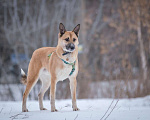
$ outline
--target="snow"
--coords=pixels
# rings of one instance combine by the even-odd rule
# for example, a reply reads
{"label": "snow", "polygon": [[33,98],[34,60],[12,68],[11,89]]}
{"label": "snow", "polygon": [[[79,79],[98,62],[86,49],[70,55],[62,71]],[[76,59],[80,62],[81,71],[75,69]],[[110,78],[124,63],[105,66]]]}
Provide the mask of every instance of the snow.
{"label": "snow", "polygon": [[[56,108],[60,111],[56,112],[51,112],[50,109],[50,101],[46,100],[45,102],[44,100],[44,106],[49,110],[45,111],[40,111],[39,108],[38,101],[27,101],[27,107],[30,111],[26,113],[21,113],[21,101],[13,102],[9,102],[1,101],[0,104],[0,120],[24,119],[27,120],[90,120],[100,120],[102,117],[106,112],[110,105],[113,100],[114,99],[85,99],[77,100],[77,104],[80,109],[80,111],[72,111],[71,103],[71,99],[66,99],[68,100],[56,100]],[[108,117],[107,120],[150,120],[150,96],[146,96],[148,97],[129,99],[119,99],[118,103],[112,112]],[[115,99],[108,112],[102,120],[106,120],[105,119],[110,112],[117,101],[117,99]]]}

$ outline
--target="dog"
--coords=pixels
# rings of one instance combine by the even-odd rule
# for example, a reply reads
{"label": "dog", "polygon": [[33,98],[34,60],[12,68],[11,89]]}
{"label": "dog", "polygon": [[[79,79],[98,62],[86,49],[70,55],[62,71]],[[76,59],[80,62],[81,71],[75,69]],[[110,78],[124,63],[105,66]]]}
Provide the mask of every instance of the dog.
{"label": "dog", "polygon": [[73,111],[77,111],[80,109],[77,107],[76,100],[76,91],[77,83],[76,79],[78,72],[78,46],[79,42],[78,39],[80,27],[80,23],[72,30],[74,31],[66,31],[65,27],[61,22],[59,25],[58,43],[57,47],[43,47],[38,49],[33,52],[28,68],[28,72],[27,77],[25,73],[21,68],[21,79],[22,83],[26,85],[26,87],[25,91],[23,95],[22,108],[22,112],[28,112],[28,110],[26,107],[26,101],[29,94],[31,90],[37,82],[39,78],[40,78],[42,85],[38,96],[39,102],[39,106],[40,110],[46,110],[43,105],[43,97],[48,88],[50,87],[50,92],[51,112],[59,111],[55,108],[55,97],[56,85],[58,81],[62,81],[66,79],[67,78],[69,78],[70,82],[70,86],[72,99],[72,105]]}

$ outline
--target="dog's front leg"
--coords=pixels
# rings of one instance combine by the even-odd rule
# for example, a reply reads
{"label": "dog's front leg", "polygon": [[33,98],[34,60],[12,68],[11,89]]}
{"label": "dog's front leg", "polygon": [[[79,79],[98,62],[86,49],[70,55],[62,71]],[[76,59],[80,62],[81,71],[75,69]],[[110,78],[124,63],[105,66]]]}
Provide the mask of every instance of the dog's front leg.
{"label": "dog's front leg", "polygon": [[76,88],[77,84],[76,77],[71,77],[69,78],[70,80],[70,87],[72,99],[72,103],[73,111],[78,111],[80,109],[77,107],[76,100]]}
{"label": "dog's front leg", "polygon": [[51,80],[51,86],[50,93],[51,107],[51,112],[59,111],[55,108],[55,98],[56,84],[56,77],[52,77]]}

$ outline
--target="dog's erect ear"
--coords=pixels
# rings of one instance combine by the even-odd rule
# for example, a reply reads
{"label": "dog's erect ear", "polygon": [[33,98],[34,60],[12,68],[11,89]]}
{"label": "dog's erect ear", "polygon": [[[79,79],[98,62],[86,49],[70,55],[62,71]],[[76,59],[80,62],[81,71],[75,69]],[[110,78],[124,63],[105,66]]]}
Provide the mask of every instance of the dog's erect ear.
{"label": "dog's erect ear", "polygon": [[78,24],[73,30],[73,31],[77,36],[78,38],[80,28],[80,24]]}
{"label": "dog's erect ear", "polygon": [[60,37],[66,32],[65,26],[61,23],[59,25]]}

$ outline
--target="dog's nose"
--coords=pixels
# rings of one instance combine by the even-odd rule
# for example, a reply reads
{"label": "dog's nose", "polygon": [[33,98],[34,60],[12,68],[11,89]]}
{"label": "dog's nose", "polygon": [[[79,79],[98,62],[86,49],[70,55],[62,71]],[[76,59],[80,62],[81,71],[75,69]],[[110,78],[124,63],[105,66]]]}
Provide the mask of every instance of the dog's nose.
{"label": "dog's nose", "polygon": [[75,45],[71,43],[70,47],[72,51],[73,50],[75,49]]}
{"label": "dog's nose", "polygon": [[75,49],[75,45],[73,43],[69,43],[66,47],[67,50],[74,50]]}

